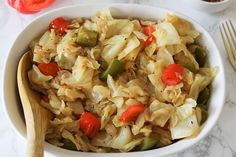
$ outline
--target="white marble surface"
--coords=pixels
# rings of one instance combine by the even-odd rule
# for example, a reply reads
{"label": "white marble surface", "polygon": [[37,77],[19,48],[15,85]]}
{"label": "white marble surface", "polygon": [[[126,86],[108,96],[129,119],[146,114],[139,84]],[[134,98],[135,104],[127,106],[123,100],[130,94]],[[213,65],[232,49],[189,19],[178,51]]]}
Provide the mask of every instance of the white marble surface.
{"label": "white marble surface", "polygon": [[[235,72],[231,67],[224,52],[223,45],[219,35],[218,26],[222,20],[231,19],[236,25],[236,0],[227,10],[220,13],[210,15],[205,13],[196,11],[182,4],[181,0],[175,1],[177,0],[58,0],[49,8],[39,13],[32,15],[26,15],[20,14],[7,6],[6,1],[8,0],[0,0],[0,67],[3,66],[7,53],[18,33],[22,30],[24,26],[37,16],[54,8],[83,3],[94,3],[98,2],[103,3],[110,3],[114,2],[123,3],[137,3],[155,6],[161,6],[167,8],[173,9],[179,12],[186,14],[194,19],[204,26],[210,33],[216,42],[220,49],[222,54],[226,70],[227,82],[227,96],[225,105],[219,121],[207,138],[203,140],[198,144],[187,150],[178,154],[175,154],[169,157],[236,157],[236,98],[235,94],[236,84],[236,76]],[[25,141],[18,136],[15,133],[8,122],[2,111],[1,103],[0,110],[0,157],[20,157],[25,156]],[[2,76],[2,69],[0,68],[0,76]],[[47,153],[45,157],[50,157]],[[0,77],[1,81],[2,83],[2,77]]]}

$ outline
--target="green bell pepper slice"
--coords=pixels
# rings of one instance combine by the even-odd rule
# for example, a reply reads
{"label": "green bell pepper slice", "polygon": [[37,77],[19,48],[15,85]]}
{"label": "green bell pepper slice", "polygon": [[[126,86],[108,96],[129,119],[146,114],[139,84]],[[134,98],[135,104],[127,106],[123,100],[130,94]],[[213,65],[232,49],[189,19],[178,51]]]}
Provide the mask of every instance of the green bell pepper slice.
{"label": "green bell pepper slice", "polygon": [[110,64],[109,64],[107,68],[101,75],[101,79],[105,79],[109,76],[107,75],[111,75],[113,77],[117,76],[117,75],[123,71],[125,67],[125,62],[121,61],[117,59],[113,59]]}
{"label": "green bell pepper slice", "polygon": [[80,27],[78,33],[76,41],[77,44],[83,47],[92,47],[96,46],[98,37],[98,33],[95,31],[89,30],[83,27]]}
{"label": "green bell pepper slice", "polygon": [[62,140],[63,146],[61,146],[62,148],[70,150],[77,151],[77,149],[74,143],[67,139],[64,139]]}
{"label": "green bell pepper slice", "polygon": [[158,134],[157,136],[153,136],[145,137],[143,143],[140,143],[142,144],[138,146],[138,150],[142,151],[145,150],[151,149],[158,145],[158,144],[160,140],[160,136]]}
{"label": "green bell pepper slice", "polygon": [[210,91],[209,88],[206,88],[202,90],[199,94],[197,101],[198,104],[202,104],[205,105],[209,99],[210,95]]}

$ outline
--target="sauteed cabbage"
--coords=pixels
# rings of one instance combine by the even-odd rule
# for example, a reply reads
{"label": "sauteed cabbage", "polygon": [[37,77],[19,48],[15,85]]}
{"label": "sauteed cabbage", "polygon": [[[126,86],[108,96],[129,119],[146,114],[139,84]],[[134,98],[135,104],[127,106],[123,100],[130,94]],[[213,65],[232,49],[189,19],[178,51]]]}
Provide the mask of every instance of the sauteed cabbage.
{"label": "sauteed cabbage", "polygon": [[171,14],[167,15],[165,19],[160,19],[156,21],[152,21],[132,18],[120,19],[112,17],[109,10],[102,10],[89,19],[82,18],[67,20],[61,17],[54,20],[47,31],[40,37],[30,43],[33,65],[28,74],[32,88],[42,94],[41,105],[55,114],[46,133],[46,140],[52,144],[67,149],[80,151],[105,152],[118,152],[139,151],[162,147],[173,143],[181,139],[195,136],[199,133],[201,126],[207,118],[207,101],[210,96],[210,84],[213,80],[217,72],[217,67],[210,68],[206,62],[207,49],[199,44],[197,40],[200,34],[189,22]]}

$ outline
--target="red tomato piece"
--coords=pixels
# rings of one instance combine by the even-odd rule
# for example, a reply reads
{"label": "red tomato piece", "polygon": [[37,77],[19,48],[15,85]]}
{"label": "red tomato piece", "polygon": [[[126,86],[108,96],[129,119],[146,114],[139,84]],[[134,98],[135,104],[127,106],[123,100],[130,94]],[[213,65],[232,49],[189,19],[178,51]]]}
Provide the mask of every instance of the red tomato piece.
{"label": "red tomato piece", "polygon": [[147,37],[146,41],[142,40],[141,41],[141,42],[145,47],[151,44],[153,40],[154,42],[156,38],[155,37],[152,33],[155,31],[155,27],[153,26],[144,26],[146,27],[142,27],[142,31],[144,35],[145,34]]}
{"label": "red tomato piece", "polygon": [[170,64],[170,66],[169,64],[165,70],[164,70],[162,74],[161,79],[164,84],[168,86],[172,86],[176,85],[181,82],[184,72],[184,68],[181,65],[177,64]]}
{"label": "red tomato piece", "polygon": [[147,26],[142,28],[143,30],[143,34],[144,34],[149,37],[150,36],[152,36],[152,34],[155,30],[155,28],[152,24],[151,26]]}
{"label": "red tomato piece", "polygon": [[58,72],[60,71],[60,67],[54,62],[51,62],[46,64],[44,63],[40,63],[38,66],[39,69],[41,73],[42,73],[47,76],[51,76],[56,77]]}
{"label": "red tomato piece", "polygon": [[129,106],[122,114],[120,118],[121,121],[126,123],[127,122],[135,121],[138,117],[140,113],[144,112],[144,105],[140,103],[136,103],[134,104]]}
{"label": "red tomato piece", "polygon": [[146,47],[147,46],[151,44],[153,40],[154,42],[155,40],[155,38],[153,35],[149,36],[148,37],[146,40],[147,41],[141,40],[142,45]]}
{"label": "red tomato piece", "polygon": [[18,11],[25,14],[30,14],[38,12],[52,4],[55,1],[53,0],[8,0],[8,4],[12,7],[16,9]]}
{"label": "red tomato piece", "polygon": [[101,122],[100,121],[97,117],[97,116],[89,112],[87,112],[83,113],[80,117],[79,124],[81,129],[84,133],[86,135],[90,137],[91,138],[95,137],[99,131],[99,130],[101,126]]}
{"label": "red tomato piece", "polygon": [[49,103],[49,99],[48,95],[43,95],[41,98],[44,102]]}
{"label": "red tomato piece", "polygon": [[55,19],[49,24],[49,29],[55,29],[58,34],[60,35],[64,35],[66,33],[65,31],[68,27],[69,26],[69,22],[67,21],[62,17],[59,17]]}

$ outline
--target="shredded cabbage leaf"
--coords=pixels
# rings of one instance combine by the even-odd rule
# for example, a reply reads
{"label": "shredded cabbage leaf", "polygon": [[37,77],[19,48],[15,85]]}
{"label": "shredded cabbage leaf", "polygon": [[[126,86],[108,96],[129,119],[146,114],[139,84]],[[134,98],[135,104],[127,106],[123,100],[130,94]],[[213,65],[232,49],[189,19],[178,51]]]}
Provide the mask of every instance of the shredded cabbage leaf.
{"label": "shredded cabbage leaf", "polygon": [[196,115],[195,108],[197,104],[195,100],[190,98],[188,98],[183,105],[176,108],[176,113],[171,116],[170,127],[172,139],[178,139],[188,137],[192,135],[199,130],[199,126]]}
{"label": "shredded cabbage leaf", "polygon": [[153,33],[156,38],[157,45],[160,47],[163,46],[169,45],[180,44],[181,42],[180,38],[177,31],[176,30],[172,24],[168,22],[163,22],[159,24],[158,24],[156,28],[156,31]]}

